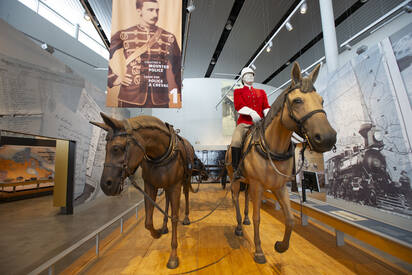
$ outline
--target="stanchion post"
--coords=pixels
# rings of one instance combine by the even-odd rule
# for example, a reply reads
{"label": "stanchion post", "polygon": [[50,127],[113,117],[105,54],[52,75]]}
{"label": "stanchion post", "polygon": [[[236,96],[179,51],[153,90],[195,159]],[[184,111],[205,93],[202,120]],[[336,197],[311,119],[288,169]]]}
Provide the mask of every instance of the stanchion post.
{"label": "stanchion post", "polygon": [[100,233],[97,233],[96,236],[96,255],[98,258],[99,254],[99,237]]}
{"label": "stanchion post", "polygon": [[120,218],[120,233],[123,233],[123,218],[124,217]]}
{"label": "stanchion post", "polygon": [[48,275],[53,275],[54,273],[54,265],[51,265],[48,269]]}

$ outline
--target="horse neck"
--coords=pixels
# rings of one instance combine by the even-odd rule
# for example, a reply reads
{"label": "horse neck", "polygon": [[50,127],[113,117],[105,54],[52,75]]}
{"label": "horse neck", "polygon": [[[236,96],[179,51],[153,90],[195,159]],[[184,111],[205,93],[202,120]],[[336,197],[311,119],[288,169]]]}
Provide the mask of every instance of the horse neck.
{"label": "horse neck", "polygon": [[144,140],[145,142],[145,147],[146,153],[150,158],[155,159],[161,157],[167,150],[169,146],[170,139],[170,135],[163,131],[159,129],[153,128],[144,128],[139,130],[139,133]]}
{"label": "horse neck", "polygon": [[291,140],[292,132],[288,129],[281,123],[281,118],[279,113],[266,128],[264,133],[267,144],[271,151],[282,154],[287,152],[289,148]]}

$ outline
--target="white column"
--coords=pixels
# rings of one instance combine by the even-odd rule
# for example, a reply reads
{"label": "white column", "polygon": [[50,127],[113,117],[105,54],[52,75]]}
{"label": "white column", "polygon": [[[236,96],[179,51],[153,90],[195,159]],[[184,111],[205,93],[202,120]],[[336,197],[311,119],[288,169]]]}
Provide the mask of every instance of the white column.
{"label": "white column", "polygon": [[335,26],[333,10],[332,0],[319,0],[321,16],[323,34],[323,38],[325,51],[326,61],[328,69],[329,74],[335,72],[338,68],[338,48],[337,44]]}

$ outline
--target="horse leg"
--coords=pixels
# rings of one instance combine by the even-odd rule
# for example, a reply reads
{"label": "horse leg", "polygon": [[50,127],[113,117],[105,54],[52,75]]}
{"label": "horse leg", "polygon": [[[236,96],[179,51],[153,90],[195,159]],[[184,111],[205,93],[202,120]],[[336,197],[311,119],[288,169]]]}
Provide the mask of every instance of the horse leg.
{"label": "horse leg", "polygon": [[282,208],[285,218],[285,231],[283,240],[281,242],[279,241],[276,242],[274,247],[277,252],[282,253],[286,251],[288,249],[290,237],[293,229],[294,223],[294,218],[292,213],[290,204],[289,195],[285,183],[281,188],[276,190],[272,190],[276,196]]}
{"label": "horse leg", "polygon": [[183,221],[183,225],[188,225],[190,224],[189,215],[189,186],[190,182],[186,182],[184,185],[183,189],[185,198],[185,217]]}
{"label": "horse leg", "polygon": [[250,191],[252,193],[250,193],[253,205],[253,218],[254,234],[255,252],[254,259],[256,263],[262,264],[266,263],[266,259],[262,249],[261,247],[261,243],[259,230],[260,222],[260,212],[262,197],[262,188],[259,184],[255,183],[256,184],[251,184],[249,185]]}
{"label": "horse leg", "polygon": [[[151,201],[145,197],[144,199],[145,205],[145,214],[146,212],[145,220],[145,228],[149,230],[153,238],[158,239],[161,235],[160,230],[155,230],[153,224],[153,214],[154,206]],[[145,182],[144,189],[145,191],[150,197],[153,201],[156,201],[157,193],[157,188]]]}
{"label": "horse leg", "polygon": [[242,227],[241,222],[242,224],[242,219],[240,211],[239,202],[239,196],[240,184],[238,181],[234,181],[231,185],[232,199],[234,206],[235,204],[236,214],[237,226],[235,230],[235,235],[240,236],[244,235],[243,234]]}
{"label": "horse leg", "polygon": [[[167,225],[168,221],[168,216],[165,215],[163,221],[163,225],[161,231],[162,234],[167,234],[169,232],[168,229]],[[168,208],[169,210],[169,197],[165,192],[165,202],[166,200],[165,207],[165,213],[167,214],[169,213]]]}
{"label": "horse leg", "polygon": [[245,192],[245,204],[244,215],[244,219],[243,224],[245,225],[249,225],[251,224],[248,216],[249,210],[249,185],[246,185]]}
{"label": "horse leg", "polygon": [[179,262],[177,254],[177,245],[178,247],[177,238],[177,229],[179,214],[180,199],[181,189],[181,183],[179,183],[172,186],[166,191],[169,193],[170,197],[172,217],[172,237],[171,244],[172,250],[168,261],[167,266],[169,269],[173,269],[177,267],[179,264]]}

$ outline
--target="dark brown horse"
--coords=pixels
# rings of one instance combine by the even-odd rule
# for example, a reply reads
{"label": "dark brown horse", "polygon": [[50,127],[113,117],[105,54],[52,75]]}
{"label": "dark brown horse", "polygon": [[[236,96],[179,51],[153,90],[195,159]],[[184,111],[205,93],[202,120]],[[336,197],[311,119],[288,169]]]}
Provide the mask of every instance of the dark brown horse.
{"label": "dark brown horse", "polygon": [[[167,268],[176,268],[179,263],[177,255],[177,229],[181,189],[183,185],[186,202],[185,216],[183,224],[189,224],[189,209],[188,194],[191,187],[191,169],[194,163],[194,150],[189,142],[176,134],[172,126],[164,123],[155,117],[147,116],[142,116],[120,121],[101,113],[104,123],[93,122],[91,123],[107,131],[106,157],[100,184],[104,193],[111,196],[120,194],[123,189],[124,180],[135,173],[136,169],[141,165],[144,184],[144,190],[154,202],[156,200],[158,188],[164,188],[166,196],[166,214],[170,201],[172,218],[172,239],[171,244],[172,250],[167,264]],[[160,238],[161,234],[168,233],[166,215],[161,229],[155,229],[153,225],[153,215],[154,205],[145,196],[145,228],[149,230],[153,238]]]}
{"label": "dark brown horse", "polygon": [[[292,70],[292,78],[291,85],[275,100],[266,118],[252,128],[250,134],[246,137],[243,151],[244,157],[240,166],[244,177],[244,181],[248,186],[253,206],[253,218],[255,251],[254,258],[257,263],[265,263],[266,259],[262,250],[259,232],[260,212],[263,191],[270,190],[275,195],[281,206],[285,217],[285,231],[283,240],[275,243],[275,250],[280,253],[285,252],[288,248],[294,221],[291,210],[288,191],[285,183],[290,180],[292,174],[294,149],[290,139],[294,131],[306,139],[311,149],[317,152],[324,152],[330,150],[336,142],[336,131],[331,127],[323,110],[323,99],[315,90],[313,84],[317,78],[320,66],[315,68],[308,77],[302,78],[298,63],[294,63]],[[232,182],[232,197],[236,210],[237,226],[235,230],[235,235],[242,235],[241,216],[239,206],[239,181],[233,182],[233,169],[231,165],[231,153],[229,149],[225,157],[229,176]]]}

